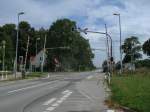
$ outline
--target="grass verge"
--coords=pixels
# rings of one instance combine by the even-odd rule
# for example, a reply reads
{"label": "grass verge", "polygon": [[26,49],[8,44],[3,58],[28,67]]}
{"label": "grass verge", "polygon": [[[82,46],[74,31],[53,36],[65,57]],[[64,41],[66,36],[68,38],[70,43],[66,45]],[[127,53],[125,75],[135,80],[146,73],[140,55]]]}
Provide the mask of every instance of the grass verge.
{"label": "grass verge", "polygon": [[111,99],[111,100],[117,104],[128,107],[138,112],[150,112],[150,73],[148,73],[144,75],[137,73],[133,75],[126,74],[128,75],[125,76],[116,76],[112,77],[112,81],[110,87],[112,92]]}
{"label": "grass verge", "polygon": [[34,78],[38,78],[47,76],[48,73],[46,72],[43,73],[39,72],[31,72],[33,73],[29,73],[26,77],[28,79]]}
{"label": "grass verge", "polygon": [[32,72],[34,73],[29,73],[29,74],[24,77],[26,78],[19,77],[15,78],[14,76],[10,75],[8,75],[8,79],[2,80],[0,80],[0,86],[2,83],[6,83],[16,81],[23,80],[28,79],[26,80],[30,79],[33,80],[31,79],[39,78],[46,77],[48,73],[46,72],[43,73],[39,72]]}

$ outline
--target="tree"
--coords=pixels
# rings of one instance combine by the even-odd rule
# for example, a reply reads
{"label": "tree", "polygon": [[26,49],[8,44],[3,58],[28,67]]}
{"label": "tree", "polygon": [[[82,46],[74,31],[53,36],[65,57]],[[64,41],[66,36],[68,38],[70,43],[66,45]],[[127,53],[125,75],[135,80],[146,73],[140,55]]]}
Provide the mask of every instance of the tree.
{"label": "tree", "polygon": [[[0,62],[2,62],[3,46],[2,48],[3,44],[2,46],[2,41],[5,41],[6,42],[5,47],[6,52],[5,53],[5,69],[10,70],[13,68],[14,53],[13,43],[11,37],[12,36],[8,34],[12,31],[7,29],[6,28],[6,26],[10,26],[9,25],[5,25],[2,27],[0,27],[0,49],[1,47],[0,52],[0,59],[1,61]],[[0,63],[1,65],[3,64],[1,63]],[[11,27],[7,27],[8,28],[9,28]]]}
{"label": "tree", "polygon": [[[75,22],[68,19],[62,19],[55,22],[54,22],[48,30],[46,30],[43,28],[36,30],[27,22],[23,21],[19,23],[19,31],[18,52],[18,60],[17,60],[19,63],[19,56],[23,56],[25,60],[26,50],[27,46],[28,36],[30,37],[29,44],[28,54],[27,59],[27,67],[29,67],[30,57],[36,55],[36,42],[39,37],[41,41],[38,41],[38,45],[37,50],[38,52],[43,49],[44,45],[45,35],[47,35],[47,43],[46,48],[55,48],[52,50],[48,50],[46,51],[48,56],[47,61],[47,67],[50,69],[54,69],[55,65],[54,59],[56,58],[61,64],[61,68],[64,70],[69,70],[67,69],[76,70],[81,69],[83,70],[95,68],[94,67],[92,60],[94,58],[94,54],[93,54],[88,40],[82,37],[79,32],[71,30],[76,27],[76,23]],[[2,41],[5,40],[6,42],[6,51],[7,49],[6,56],[6,65],[10,67],[7,68],[11,69],[13,68],[13,64],[15,57],[16,46],[17,32],[16,25],[14,24],[5,24],[4,26],[0,27],[0,46],[2,46]],[[2,60],[2,49],[0,49],[0,60]],[[0,62],[0,66],[2,65]]]}
{"label": "tree", "polygon": [[144,68],[142,67],[150,68],[150,59],[143,59],[145,60],[140,60],[136,61],[135,65],[136,65],[137,68]]}
{"label": "tree", "polygon": [[13,48],[15,48],[16,42],[17,31],[16,30],[16,25],[14,24],[5,24],[3,27],[3,29],[6,35],[10,37],[13,43]]}
{"label": "tree", "polygon": [[[38,42],[37,40],[37,52],[41,51],[42,50],[44,46],[45,36],[46,36],[48,31],[46,29],[42,28],[40,28],[40,29],[35,31],[34,44],[33,42],[34,46],[35,49],[36,44],[35,46],[36,43],[35,43],[38,38],[39,40]],[[35,50],[34,51],[35,53]]]}
{"label": "tree", "polygon": [[150,56],[150,39],[149,39],[143,44],[142,48],[143,48],[144,55],[145,54],[149,56]]}
{"label": "tree", "polygon": [[18,49],[19,53],[18,51],[18,56],[23,56],[24,58],[25,55],[27,42],[30,30],[31,30],[30,24],[27,22],[23,21],[19,23],[19,38]]}
{"label": "tree", "polygon": [[[64,70],[68,69],[72,69],[77,70],[81,68],[82,69],[92,68],[93,66],[92,59],[94,56],[91,50],[89,43],[89,41],[82,37],[79,32],[75,31],[72,31],[72,28],[76,27],[76,23],[75,22],[68,19],[60,19],[62,20],[57,20],[57,21],[53,23],[48,32],[47,45],[46,47],[49,48],[58,48],[58,49],[49,50],[48,53],[48,65],[52,70],[54,67],[54,57],[58,59],[62,66],[61,66]],[[68,47],[71,49],[59,49],[58,47]]]}
{"label": "tree", "polygon": [[140,55],[141,48],[140,41],[139,43],[138,37],[131,36],[130,38],[125,39],[123,46],[122,44],[122,49],[125,55],[123,61],[125,63],[133,62],[138,59],[142,57],[141,53]]}
{"label": "tree", "polygon": [[18,51],[18,56],[23,56],[25,60],[25,56],[27,47],[28,36],[29,38],[29,44],[28,49],[29,47],[28,51],[27,60],[27,67],[29,67],[30,59],[31,56],[35,56],[36,54],[35,55],[35,50],[36,36],[38,35],[36,35],[38,31],[37,31],[32,27],[31,26],[28,22],[24,21],[23,21],[19,23],[19,45],[18,49],[19,53]]}

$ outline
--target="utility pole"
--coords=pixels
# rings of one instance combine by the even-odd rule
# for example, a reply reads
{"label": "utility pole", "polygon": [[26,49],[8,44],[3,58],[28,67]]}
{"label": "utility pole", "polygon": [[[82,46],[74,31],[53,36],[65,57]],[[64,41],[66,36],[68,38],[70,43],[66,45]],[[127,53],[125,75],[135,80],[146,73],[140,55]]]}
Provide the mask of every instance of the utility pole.
{"label": "utility pole", "polygon": [[119,13],[119,23],[120,35],[120,54],[121,66],[121,74],[123,72],[123,68],[122,59],[122,35],[121,30],[122,32],[121,27],[121,18]]}
{"label": "utility pole", "polygon": [[24,58],[23,56],[19,56],[20,66],[21,73],[22,72],[24,68],[23,59],[24,61],[23,57]]}
{"label": "utility pole", "polygon": [[110,68],[109,61],[110,57],[109,53],[110,49],[109,51],[109,45],[108,40],[109,42],[108,38],[107,33],[108,35],[107,27],[106,23],[105,25],[106,37],[106,42],[107,54],[107,61],[108,71]]}
{"label": "utility pole", "polygon": [[30,37],[28,35],[28,38],[26,50],[25,60],[24,67],[25,72],[26,70],[26,66],[28,53],[29,43]]}
{"label": "utility pole", "polygon": [[107,70],[110,71],[111,66],[110,61],[110,57],[109,50],[110,52],[109,48],[109,44],[108,41],[109,43],[108,37],[107,33],[108,35],[107,26],[105,23],[106,36],[106,40],[107,48]]}
{"label": "utility pole", "polygon": [[107,52],[107,57],[109,61],[109,56],[110,58],[109,53],[109,47],[108,38],[107,33],[108,35],[107,29],[107,25],[105,24],[106,36],[106,40]]}
{"label": "utility pole", "polygon": [[[38,40],[40,40],[40,38],[36,38],[36,47],[35,45],[36,49],[35,56],[37,56],[38,50],[37,52],[38,47],[37,49],[38,45]],[[36,65],[35,67],[35,73],[36,71]]]}
{"label": "utility pole", "polygon": [[109,37],[110,41],[110,59],[109,57],[110,65],[110,71],[113,72],[113,68],[112,64],[114,60],[112,52],[112,37],[107,33],[106,35]]}
{"label": "utility pole", "polygon": [[46,44],[47,39],[46,41],[47,37],[47,35],[45,35],[45,38],[43,51],[43,56],[41,66],[41,72],[43,72],[43,70],[45,59],[45,52],[46,48],[45,50]]}

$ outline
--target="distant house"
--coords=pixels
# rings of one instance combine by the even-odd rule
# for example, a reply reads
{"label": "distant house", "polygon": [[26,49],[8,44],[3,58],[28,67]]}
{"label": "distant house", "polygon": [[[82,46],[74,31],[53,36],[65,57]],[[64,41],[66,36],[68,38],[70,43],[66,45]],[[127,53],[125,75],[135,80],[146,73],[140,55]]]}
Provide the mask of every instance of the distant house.
{"label": "distant house", "polygon": [[135,64],[130,63],[126,63],[124,66],[125,69],[130,70],[135,70]]}
{"label": "distant house", "polygon": [[45,54],[43,50],[41,50],[37,55],[30,58],[30,70],[32,71],[36,71],[36,69],[41,67],[43,59],[43,52],[44,54],[44,66],[46,63],[46,56],[47,58],[46,52]]}

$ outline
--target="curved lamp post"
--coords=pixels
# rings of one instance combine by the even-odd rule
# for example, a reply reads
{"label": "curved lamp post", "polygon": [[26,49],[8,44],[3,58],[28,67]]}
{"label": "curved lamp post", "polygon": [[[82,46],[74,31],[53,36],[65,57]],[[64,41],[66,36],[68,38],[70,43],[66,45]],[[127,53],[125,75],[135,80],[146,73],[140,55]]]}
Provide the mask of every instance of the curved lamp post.
{"label": "curved lamp post", "polygon": [[92,31],[88,30],[88,28],[83,29],[79,28],[78,29],[79,31],[85,33],[85,34],[90,33],[102,34],[107,36],[108,38],[109,36],[111,46],[110,44],[111,47],[110,50],[111,57],[112,59],[112,38],[109,34],[104,32]]}
{"label": "curved lamp post", "polygon": [[[106,37],[108,41],[108,38],[110,39],[110,59],[109,60],[112,62],[113,61],[113,56],[112,56],[112,37],[107,32],[92,31],[88,30],[88,28],[82,29],[81,28],[76,29],[79,30],[79,32],[83,32],[83,33],[87,34],[87,33],[96,33],[96,34],[102,34],[102,35],[106,35]],[[107,47],[109,47],[108,44]],[[109,48],[108,48],[109,49]]]}
{"label": "curved lamp post", "polygon": [[19,24],[20,20],[19,20],[21,15],[26,14],[23,12],[19,12],[17,15],[18,19],[17,28],[17,33],[16,46],[16,55],[15,53],[16,57],[15,55],[14,69],[15,79],[16,77],[17,71],[17,67],[18,53],[18,45],[19,31]]}
{"label": "curved lamp post", "polygon": [[122,46],[121,42],[122,44],[122,39],[121,26],[121,17],[119,13],[115,13],[112,15],[118,16],[119,20],[119,25],[120,37],[120,58],[121,70],[121,74],[123,70],[122,57],[122,51],[121,44]]}

